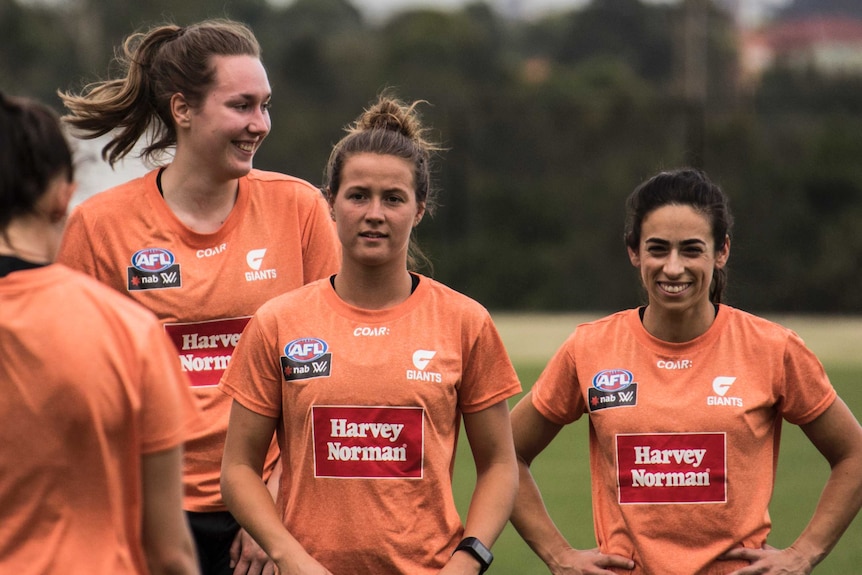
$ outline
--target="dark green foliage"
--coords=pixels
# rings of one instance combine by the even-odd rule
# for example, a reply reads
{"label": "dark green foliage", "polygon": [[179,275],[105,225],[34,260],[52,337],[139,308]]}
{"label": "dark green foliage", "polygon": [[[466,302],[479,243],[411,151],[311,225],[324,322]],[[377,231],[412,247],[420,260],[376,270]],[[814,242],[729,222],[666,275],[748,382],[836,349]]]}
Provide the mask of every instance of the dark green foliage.
{"label": "dark green foliage", "polygon": [[[830,77],[811,71],[773,70],[753,89],[743,90],[737,80],[737,37],[730,16],[705,3],[706,33],[692,45],[684,36],[686,10],[702,0],[673,3],[642,3],[637,0],[594,0],[583,8],[528,22],[506,20],[480,1],[452,11],[421,9],[405,11],[382,22],[367,22],[349,0],[182,2],[122,0],[49,3],[0,0],[0,88],[11,92],[36,96],[57,105],[56,89],[75,89],[108,73],[113,47],[134,29],[168,21],[184,24],[207,17],[226,16],[246,21],[257,33],[273,89],[273,130],[255,162],[258,167],[288,172],[318,184],[330,149],[343,130],[383,88],[394,87],[404,100],[428,100],[420,109],[444,147],[436,173],[441,208],[419,228],[420,241],[434,262],[436,277],[494,309],[615,310],[639,303],[639,289],[622,242],[623,200],[638,183],[659,170],[696,161],[729,192],[737,220],[730,263],[729,302],[750,310],[857,312],[862,308],[862,119],[862,76]],[[705,72],[705,94],[694,98],[686,88],[684,58],[695,46],[705,55],[695,70]]]}

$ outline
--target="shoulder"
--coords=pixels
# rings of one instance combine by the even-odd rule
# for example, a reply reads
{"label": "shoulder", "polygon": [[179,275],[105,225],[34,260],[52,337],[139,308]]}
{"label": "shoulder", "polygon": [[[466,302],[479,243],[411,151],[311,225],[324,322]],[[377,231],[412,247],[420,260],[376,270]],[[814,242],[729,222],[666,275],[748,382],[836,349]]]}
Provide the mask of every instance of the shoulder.
{"label": "shoulder", "polygon": [[307,312],[313,306],[317,304],[313,303],[320,297],[323,290],[327,289],[327,283],[331,280],[328,276],[303,285],[276,296],[272,298],[260,306],[255,315],[262,318],[280,315],[283,311],[287,310],[300,309]]}
{"label": "shoulder", "polygon": [[776,322],[733,307],[722,304],[719,313],[727,314],[727,321],[725,329],[732,330],[737,337],[748,339],[754,338],[762,340],[785,341],[790,338],[798,337],[792,330]]}
{"label": "shoulder", "polygon": [[61,263],[56,263],[57,272],[63,275],[63,288],[68,295],[67,306],[72,307],[78,305],[91,305],[93,309],[101,310],[101,314],[115,319],[119,322],[130,326],[133,331],[151,324],[160,325],[156,316],[151,311],[122,293],[110,287],[93,277],[68,267]]}
{"label": "shoulder", "polygon": [[156,180],[158,169],[139,177],[99,192],[81,201],[73,210],[79,214],[91,214],[110,213],[119,210],[125,210],[131,212],[131,207],[143,201],[147,190],[151,188],[156,189]]}
{"label": "shoulder", "polygon": [[303,179],[278,172],[253,169],[245,176],[252,189],[264,192],[280,193],[287,192],[292,192],[301,196],[318,197],[322,197],[322,192],[316,187],[309,182]]}
{"label": "shoulder", "polygon": [[420,278],[420,283],[426,283],[426,288],[429,292],[429,296],[434,306],[439,306],[464,315],[490,317],[490,313],[482,304],[470,297],[432,278],[418,274]]}

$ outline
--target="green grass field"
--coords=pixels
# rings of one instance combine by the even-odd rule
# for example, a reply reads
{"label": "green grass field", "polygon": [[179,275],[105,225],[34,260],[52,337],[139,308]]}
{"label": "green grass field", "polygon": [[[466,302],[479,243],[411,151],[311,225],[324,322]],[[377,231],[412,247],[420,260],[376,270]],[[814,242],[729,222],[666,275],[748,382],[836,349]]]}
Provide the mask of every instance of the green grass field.
{"label": "green grass field", "polygon": [[[586,420],[582,419],[566,428],[533,464],[533,471],[554,521],[575,547],[590,548],[595,546],[592,525]],[[786,423],[783,427],[777,482],[770,510],[774,527],[768,543],[777,547],[788,546],[801,531],[812,513],[829,471],[827,463],[813,447],[798,427]],[[839,394],[858,418],[862,418],[862,319],[775,316],[769,318],[796,331],[820,358]],[[579,322],[595,318],[604,314],[547,315],[494,314],[494,319],[509,351],[525,391],[530,388],[548,359]],[[550,573],[508,524],[494,547],[495,561],[490,572],[499,575],[537,575]],[[815,570],[816,575],[857,575],[862,573],[862,517],[857,517],[834,550]],[[464,518],[475,476],[466,439],[462,437],[454,476],[456,501]],[[518,400],[519,396],[511,400],[510,406]]]}

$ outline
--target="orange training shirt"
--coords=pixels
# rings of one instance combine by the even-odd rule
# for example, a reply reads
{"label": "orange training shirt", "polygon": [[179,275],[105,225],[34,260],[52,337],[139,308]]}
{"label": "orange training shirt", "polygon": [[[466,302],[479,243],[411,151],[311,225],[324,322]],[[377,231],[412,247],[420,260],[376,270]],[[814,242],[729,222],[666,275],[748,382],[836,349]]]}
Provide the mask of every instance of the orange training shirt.
{"label": "orange training shirt", "polygon": [[178,448],[196,414],[188,384],[160,324],[150,312],[91,278],[58,264],[31,270],[14,272],[0,279],[0,391],[0,573],[22,575],[144,575],[148,572],[142,546],[142,455]]}
{"label": "orange training shirt", "polygon": [[809,423],[828,408],[837,396],[818,360],[791,330],[722,304],[712,325],[702,336],[685,343],[667,343],[651,336],[642,325],[637,310],[628,310],[578,327],[556,353],[533,388],[533,404],[547,419],[567,425],[587,412],[590,424],[590,461],[595,532],[601,551],[631,557],[638,565],[630,575],[724,575],[748,564],[716,560],[719,555],[736,546],[760,548],[766,541],[771,525],[768,509],[774,482],[782,417],[795,425]]}
{"label": "orange training shirt", "polygon": [[[222,227],[212,234],[194,233],[175,216],[159,193],[156,181],[158,169],[146,175],[89,198],[71,213],[57,260],[93,276],[144,305],[158,316],[176,346],[183,369],[188,375],[203,420],[186,445],[184,460],[185,510],[200,512],[225,510],[219,487],[220,466],[231,401],[216,387],[249,318],[266,300],[338,270],[340,249],[327,206],[318,189],[299,179],[277,173],[254,170],[240,180],[235,205]],[[274,448],[266,468],[270,469],[278,453]]]}
{"label": "orange training shirt", "polygon": [[281,418],[283,476],[278,501],[286,527],[313,557],[334,573],[357,575],[436,575],[448,559],[464,532],[452,496],[451,479],[461,414],[483,410],[520,392],[520,384],[489,313],[474,300],[422,275],[414,294],[392,309],[373,311],[358,309],[343,302],[326,279],[265,303],[251,322],[222,381],[222,388],[244,406],[267,417]]}

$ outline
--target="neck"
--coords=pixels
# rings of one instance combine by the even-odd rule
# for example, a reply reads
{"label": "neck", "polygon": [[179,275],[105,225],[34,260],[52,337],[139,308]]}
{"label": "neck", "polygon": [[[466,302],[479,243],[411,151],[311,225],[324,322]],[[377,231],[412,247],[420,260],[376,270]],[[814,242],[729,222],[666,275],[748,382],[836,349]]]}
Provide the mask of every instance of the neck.
{"label": "neck", "polygon": [[679,310],[662,310],[653,305],[648,305],[644,313],[643,322],[644,328],[653,336],[663,341],[674,343],[680,343],[690,341],[705,333],[712,324],[715,318],[715,308],[712,303],[707,301],[705,305],[693,309]]}
{"label": "neck", "polygon": [[13,256],[30,262],[44,264],[53,262],[58,248],[62,233],[62,225],[56,225],[35,216],[25,216],[13,220],[3,233],[0,233],[0,255]]}
{"label": "neck", "polygon": [[393,270],[377,268],[357,270],[355,267],[342,265],[342,268],[336,276],[334,283],[335,291],[342,300],[351,305],[362,309],[373,310],[380,310],[394,307],[402,303],[410,296],[412,287],[412,278],[404,266]]}
{"label": "neck", "polygon": [[164,200],[176,216],[189,228],[200,233],[211,233],[218,230],[224,223],[236,202],[239,183],[237,179],[222,181],[215,181],[203,175],[184,173],[172,164],[162,172],[161,183]]}

